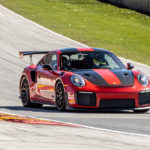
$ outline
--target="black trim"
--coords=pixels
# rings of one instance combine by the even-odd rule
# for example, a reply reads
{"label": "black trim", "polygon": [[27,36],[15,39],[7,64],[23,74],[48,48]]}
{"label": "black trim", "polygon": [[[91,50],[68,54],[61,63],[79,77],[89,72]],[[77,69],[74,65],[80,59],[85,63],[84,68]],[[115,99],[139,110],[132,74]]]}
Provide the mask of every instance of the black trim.
{"label": "black trim", "polygon": [[66,73],[64,72],[62,72],[58,75],[61,76],[62,76]]}
{"label": "black trim", "polygon": [[[60,49],[58,50],[62,52],[60,53],[64,53],[75,52],[79,52],[78,48],[63,48],[65,49]],[[91,48],[95,51],[100,52],[104,52],[111,53],[109,50],[97,48]],[[87,52],[89,48],[90,47],[87,47]],[[85,50],[86,52],[86,47]]]}
{"label": "black trim", "polygon": [[36,82],[36,72],[37,71],[33,70],[30,72],[31,78],[31,80],[34,82]]}
{"label": "black trim", "polygon": [[66,53],[79,52],[77,48],[66,48],[62,49],[59,49],[59,52],[60,50],[62,54],[65,53]]}

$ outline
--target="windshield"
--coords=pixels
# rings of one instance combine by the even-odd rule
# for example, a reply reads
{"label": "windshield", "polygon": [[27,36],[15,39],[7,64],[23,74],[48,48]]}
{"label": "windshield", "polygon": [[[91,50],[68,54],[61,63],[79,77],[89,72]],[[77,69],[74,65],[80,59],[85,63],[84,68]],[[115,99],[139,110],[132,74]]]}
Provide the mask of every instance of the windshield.
{"label": "windshield", "polygon": [[61,69],[65,70],[82,69],[125,69],[125,67],[121,61],[113,54],[108,52],[96,52],[90,51],[90,52],[85,51],[83,52],[66,53],[62,54],[60,59],[61,61],[60,65]]}

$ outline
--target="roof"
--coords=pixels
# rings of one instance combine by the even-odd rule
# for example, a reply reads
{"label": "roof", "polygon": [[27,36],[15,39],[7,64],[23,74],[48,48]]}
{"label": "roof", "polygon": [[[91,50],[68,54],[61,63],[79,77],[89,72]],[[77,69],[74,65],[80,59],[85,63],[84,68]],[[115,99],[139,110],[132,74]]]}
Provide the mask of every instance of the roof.
{"label": "roof", "polygon": [[86,47],[88,48],[71,48],[57,49],[62,53],[66,53],[73,52],[86,51],[92,51],[103,52],[112,53],[108,50],[99,48],[92,48]]}

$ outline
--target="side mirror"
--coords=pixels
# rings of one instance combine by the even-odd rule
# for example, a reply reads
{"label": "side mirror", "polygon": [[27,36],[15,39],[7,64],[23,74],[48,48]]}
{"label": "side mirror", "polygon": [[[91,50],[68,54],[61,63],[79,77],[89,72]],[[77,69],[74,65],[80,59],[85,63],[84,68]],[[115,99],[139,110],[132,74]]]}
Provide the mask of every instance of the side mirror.
{"label": "side mirror", "polygon": [[47,64],[44,64],[42,67],[43,69],[48,70],[53,70],[51,66]]}
{"label": "side mirror", "polygon": [[134,64],[130,63],[127,63],[127,69],[130,70],[134,68]]}

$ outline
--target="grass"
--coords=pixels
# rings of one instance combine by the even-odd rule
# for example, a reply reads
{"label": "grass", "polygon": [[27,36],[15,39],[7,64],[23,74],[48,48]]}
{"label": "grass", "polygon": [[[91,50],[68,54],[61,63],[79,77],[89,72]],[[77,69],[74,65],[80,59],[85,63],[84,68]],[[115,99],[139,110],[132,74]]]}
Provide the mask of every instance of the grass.
{"label": "grass", "polygon": [[135,11],[120,8],[107,4],[99,2],[95,0],[0,0],[0,4],[1,4],[10,9],[21,15],[42,25],[54,31],[92,47],[98,47],[108,49],[112,51],[118,55],[122,57],[140,62],[145,64],[150,65],[150,17],[146,15],[138,13]]}

